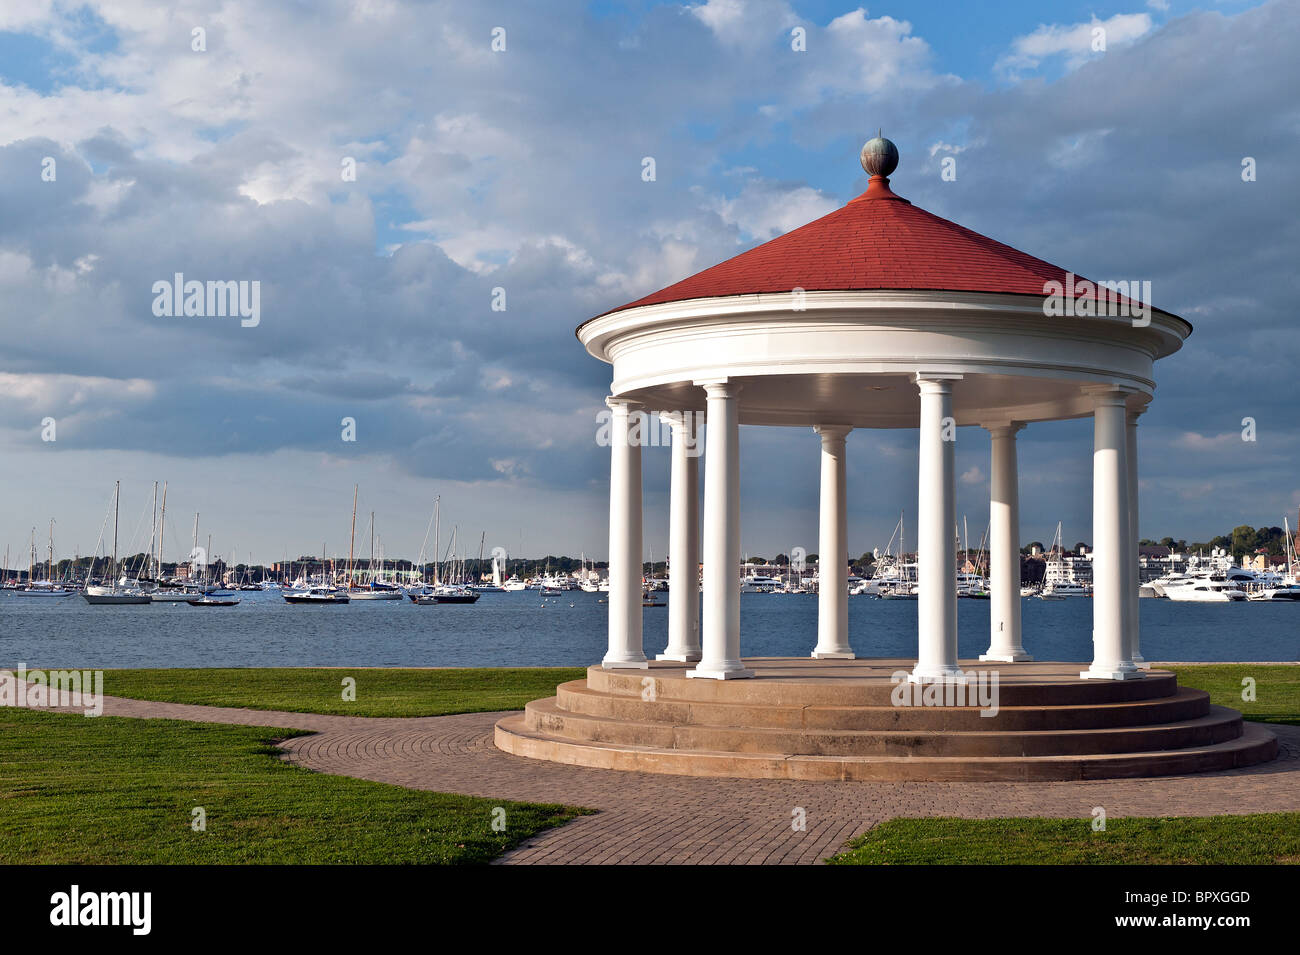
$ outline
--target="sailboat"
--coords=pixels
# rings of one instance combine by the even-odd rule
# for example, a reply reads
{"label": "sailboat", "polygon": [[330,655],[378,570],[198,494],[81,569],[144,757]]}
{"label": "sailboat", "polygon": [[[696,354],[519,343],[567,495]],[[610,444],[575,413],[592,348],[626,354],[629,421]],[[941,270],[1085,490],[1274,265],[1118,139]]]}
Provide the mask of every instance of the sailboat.
{"label": "sailboat", "polygon": [[[904,515],[900,513],[900,519],[886,547],[885,554],[878,559],[877,568],[873,577],[862,582],[856,589],[857,593],[887,599],[897,599],[914,600],[918,598],[918,584],[912,572],[916,570],[916,564],[906,561]],[[896,538],[899,543],[896,555],[891,551]]]}
{"label": "sailboat", "polygon": [[[348,595],[354,600],[400,600],[404,597],[402,589],[396,585],[378,580],[375,562],[375,514],[371,511],[370,522],[370,557],[368,569],[370,579],[368,584],[353,586],[351,572],[349,572],[349,584]],[[353,522],[355,526],[355,495],[354,498],[354,513]],[[351,568],[351,552],[348,564]]]}
{"label": "sailboat", "polygon": [[[991,595],[984,571],[983,553],[988,531],[987,526],[984,535],[981,539],[972,571],[959,570],[957,574],[957,594],[958,598],[977,599],[990,599]],[[962,533],[958,544],[965,558],[966,563],[970,565],[968,528],[965,516],[963,519]]]}
{"label": "sailboat", "polygon": [[[500,559],[494,554],[492,560],[492,583],[486,584],[481,582],[469,585],[469,589],[477,593],[497,593],[506,592],[502,584]],[[481,534],[478,568],[481,576],[485,539],[485,531]]]}
{"label": "sailboat", "polygon": [[[164,481],[161,510],[161,518],[157,528],[156,545],[151,545],[154,550],[156,565],[154,575],[157,585],[149,594],[151,601],[155,603],[174,603],[185,602],[203,596],[198,590],[178,587],[170,584],[164,585],[162,579],[162,562],[161,553],[164,536],[167,492],[168,486]],[[197,513],[196,515],[196,535],[197,533]]]}
{"label": "sailboat", "polygon": [[[412,602],[422,606],[445,604],[472,604],[478,601],[480,594],[462,584],[451,585],[442,583],[440,577],[438,556],[439,532],[436,526],[435,531],[435,560],[434,585],[431,592],[411,595]],[[458,526],[453,531],[452,541],[449,547],[449,555],[454,554],[458,532]]]}
{"label": "sailboat", "polygon": [[120,481],[115,482],[113,554],[109,570],[110,585],[87,585],[82,595],[89,605],[132,605],[139,604],[148,605],[152,602],[148,594],[136,589],[119,589],[117,578],[117,559],[120,488]]}
{"label": "sailboat", "polygon": [[1062,530],[1062,525],[1059,521],[1045,564],[1045,573],[1042,588],[1038,595],[1038,599],[1049,600],[1057,600],[1069,597],[1090,597],[1092,592],[1089,586],[1076,580],[1071,569],[1065,565]]}
{"label": "sailboat", "polygon": [[321,574],[321,585],[299,590],[283,591],[282,596],[286,602],[292,604],[350,604],[350,597],[344,589],[331,586],[328,581],[325,570],[326,565],[325,548],[323,544],[322,549]]}
{"label": "sailboat", "polygon": [[453,530],[452,541],[449,547],[449,553],[453,558],[453,566],[459,561],[459,570],[451,573],[459,581],[455,584],[436,585],[432,596],[416,602],[425,603],[430,599],[436,604],[472,604],[478,601],[480,594],[469,588],[464,582],[465,570],[463,557],[456,558],[459,529],[457,524]]}
{"label": "sailboat", "polygon": [[49,541],[45,580],[35,580],[36,553],[35,546],[35,528],[33,528],[28,583],[26,587],[14,590],[15,595],[22,596],[57,597],[65,597],[73,595],[76,591],[52,580],[54,563],[53,558],[53,519],[51,518],[49,526]]}
{"label": "sailboat", "polygon": [[642,607],[655,607],[666,606],[666,602],[658,601],[654,596],[653,574],[654,570],[653,549],[654,548],[650,547],[650,561],[648,574],[643,578],[642,587]]}

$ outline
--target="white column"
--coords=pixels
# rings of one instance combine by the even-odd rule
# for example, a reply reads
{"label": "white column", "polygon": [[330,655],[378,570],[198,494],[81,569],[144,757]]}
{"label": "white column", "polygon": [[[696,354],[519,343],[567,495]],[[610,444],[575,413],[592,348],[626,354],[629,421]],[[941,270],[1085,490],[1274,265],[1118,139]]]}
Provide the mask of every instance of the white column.
{"label": "white column", "polygon": [[648,668],[642,642],[642,495],[640,413],[640,402],[610,397],[605,400],[612,413],[610,432],[611,460],[609,545],[608,651],[601,664],[607,668]]}
{"label": "white column", "polygon": [[1145,675],[1132,662],[1127,636],[1129,607],[1125,595],[1132,589],[1128,561],[1125,556],[1130,543],[1125,389],[1100,387],[1089,390],[1094,404],[1093,511],[1093,631],[1094,659],[1089,669],[1080,673],[1083,678],[1123,680],[1139,678]]}
{"label": "white column", "polygon": [[744,668],[740,658],[740,563],[739,434],[738,382],[722,381],[696,382],[704,387],[707,395],[703,554],[704,571],[702,653],[699,663],[686,676],[695,678],[730,679],[754,676],[753,671]]}
{"label": "white column", "polygon": [[1131,578],[1129,622],[1129,635],[1131,658],[1135,666],[1143,670],[1151,668],[1140,653],[1140,607],[1139,598],[1140,584],[1139,545],[1139,490],[1137,440],[1137,419],[1146,409],[1129,410],[1126,415],[1129,521],[1130,546],[1127,553],[1131,562]]}
{"label": "white column", "polygon": [[701,659],[699,619],[699,538],[698,469],[700,449],[697,424],[698,412],[663,413],[660,418],[672,428],[672,451],[670,501],[669,607],[668,646],[655,659],[680,662],[695,662]]}
{"label": "white column", "polygon": [[918,661],[910,677],[912,682],[951,679],[960,675],[957,659],[957,624],[954,457],[955,421],[952,415],[952,386],[961,375],[934,375],[917,373],[916,379],[920,394],[918,538]]}
{"label": "white column", "polygon": [[846,443],[846,436],[852,427],[839,425],[817,425],[814,429],[821,439],[821,466],[818,580],[818,642],[811,655],[814,659],[855,659],[848,640]]}
{"label": "white column", "polygon": [[979,656],[982,662],[1023,662],[1033,660],[1023,647],[1021,626],[1020,563],[1017,445],[1016,434],[1025,426],[1019,422],[988,426],[992,441],[991,464],[990,538],[990,646],[988,652]]}

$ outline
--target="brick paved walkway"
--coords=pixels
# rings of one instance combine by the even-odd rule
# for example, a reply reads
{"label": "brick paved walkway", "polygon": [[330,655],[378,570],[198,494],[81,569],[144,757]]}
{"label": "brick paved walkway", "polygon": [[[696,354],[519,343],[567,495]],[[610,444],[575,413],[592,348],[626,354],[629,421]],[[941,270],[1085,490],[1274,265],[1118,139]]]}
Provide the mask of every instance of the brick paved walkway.
{"label": "brick paved walkway", "polygon": [[[847,839],[880,822],[896,816],[954,815],[974,818],[1023,815],[1077,818],[1088,825],[1095,805],[1104,807],[1109,817],[1300,811],[1300,727],[1275,726],[1281,750],[1278,760],[1258,766],[1208,775],[1132,780],[1038,783],[817,783],[770,780],[699,779],[572,767],[506,755],[492,745],[493,729],[502,712],[421,718],[362,718],[161,703],[105,697],[105,715],[293,728],[315,732],[281,743],[289,761],[312,770],[423,789],[523,801],[568,803],[601,811],[540,835],[502,858],[502,863],[815,863],[836,852]],[[806,831],[794,831],[791,824],[796,807],[806,812]]]}

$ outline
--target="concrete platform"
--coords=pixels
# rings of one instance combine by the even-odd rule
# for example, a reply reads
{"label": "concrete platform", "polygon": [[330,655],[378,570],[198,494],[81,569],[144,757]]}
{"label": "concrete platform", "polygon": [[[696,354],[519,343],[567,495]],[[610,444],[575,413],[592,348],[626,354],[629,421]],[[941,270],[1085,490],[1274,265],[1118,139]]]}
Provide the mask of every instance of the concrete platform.
{"label": "concrete platform", "polygon": [[1113,682],[1080,679],[1078,664],[1040,662],[1008,664],[961,661],[961,668],[992,691],[996,675],[996,713],[986,697],[976,705],[925,705],[917,698],[898,706],[898,674],[913,664],[901,659],[820,660],[757,658],[744,661],[756,677],[737,681],[687,679],[687,664],[653,661],[648,670],[589,669],[587,679],[560,685],[555,697],[530,703],[522,714],[504,718],[496,725],[495,745],[516,755],[579,766],[696,776],[822,780],[1074,780],[1198,773],[1250,765],[1276,757],[1277,741],[1266,729],[1244,723],[1237,711],[1211,705],[1205,692],[1178,687],[1173,673],[1154,669],[1145,679]]}

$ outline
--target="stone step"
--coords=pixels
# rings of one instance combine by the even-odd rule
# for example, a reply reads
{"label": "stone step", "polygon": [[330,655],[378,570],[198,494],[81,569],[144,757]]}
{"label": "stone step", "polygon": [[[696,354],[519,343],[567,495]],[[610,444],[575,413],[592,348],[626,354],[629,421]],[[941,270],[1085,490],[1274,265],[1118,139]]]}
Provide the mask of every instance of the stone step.
{"label": "stone step", "polygon": [[891,729],[819,729],[677,723],[593,716],[561,709],[555,697],[529,703],[525,709],[525,727],[547,736],[574,741],[625,744],[689,752],[717,752],[811,756],[839,756],[1028,757],[1079,756],[1180,749],[1225,742],[1241,735],[1242,718],[1235,710],[1211,706],[1206,715],[1180,721],[1145,725],[1053,730],[990,729],[971,731]]}
{"label": "stone step", "polygon": [[696,776],[758,778],[816,781],[988,781],[1001,780],[1038,781],[1125,778],[1189,774],[1237,768],[1273,759],[1277,753],[1277,737],[1258,724],[1240,723],[1240,735],[1225,741],[1177,749],[1121,753],[1040,756],[792,755],[683,750],[651,745],[565,739],[527,725],[527,713],[504,717],[496,726],[495,744],[506,753],[578,766]]}
{"label": "stone step", "polygon": [[[845,661],[757,658],[745,664],[754,665],[758,675],[752,679],[722,681],[686,678],[687,665],[655,661],[646,669],[606,669],[597,665],[588,670],[587,685],[594,691],[639,699],[651,686],[658,701],[714,702],[771,706],[891,706],[896,687],[890,680],[892,674],[909,671],[916,663],[908,660]],[[968,660],[958,662],[963,670],[997,670],[999,703],[1007,707],[1062,706],[1133,702],[1171,696],[1177,692],[1176,678],[1170,671],[1150,670],[1143,679],[1120,681],[1079,679],[1084,664],[1042,663],[986,664]]]}
{"label": "stone step", "polygon": [[981,716],[978,708],[921,706],[847,706],[693,701],[658,697],[652,702],[637,696],[607,693],[589,688],[585,679],[561,684],[557,690],[558,706],[567,713],[612,719],[677,724],[812,730],[935,730],[954,731],[1085,729],[1172,723],[1204,716],[1209,712],[1209,695],[1203,691],[1177,687],[1171,696],[1115,703],[1080,704],[1064,706],[1001,706],[992,717]]}

